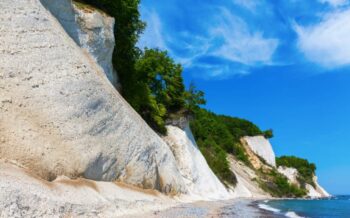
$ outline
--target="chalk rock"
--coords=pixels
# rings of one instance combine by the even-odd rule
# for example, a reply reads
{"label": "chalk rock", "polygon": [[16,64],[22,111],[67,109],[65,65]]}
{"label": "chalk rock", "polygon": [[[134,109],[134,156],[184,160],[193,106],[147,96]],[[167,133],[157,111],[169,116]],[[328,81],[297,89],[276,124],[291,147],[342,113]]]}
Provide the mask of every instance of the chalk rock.
{"label": "chalk rock", "polygon": [[[96,62],[76,44],[57,20],[38,0],[0,0],[0,99],[5,99],[0,108],[0,138],[5,138],[0,143],[0,158],[13,160],[47,180],[54,180],[57,176],[64,175],[68,177],[83,177],[94,180],[112,181],[118,180],[145,188],[157,189],[166,192],[180,193],[186,191],[181,175],[177,168],[175,159],[169,147],[143,120],[121,96],[114,88]],[[54,0],[63,4],[64,0]]]}
{"label": "chalk rock", "polygon": [[189,191],[189,195],[194,198],[203,199],[228,199],[232,196],[225,187],[219,180],[212,171],[209,167],[205,159],[201,153],[195,141],[188,123],[184,125],[184,130],[176,126],[167,125],[168,136],[163,138],[168,144],[173,152],[175,156],[176,162],[182,176]]}
{"label": "chalk rock", "polygon": [[114,18],[110,17],[106,14],[89,6],[78,3],[74,6],[71,0],[40,0],[43,4],[58,20],[69,35],[81,48],[85,49],[102,68],[110,81],[117,87],[118,80],[117,73],[114,71],[112,63],[112,57],[115,45],[114,30],[114,26],[115,22]]}
{"label": "chalk rock", "polygon": [[274,167],[276,167],[275,156],[272,146],[269,141],[265,137],[261,136],[248,137],[248,136],[241,139],[246,143],[244,144],[248,145],[251,150],[256,154],[262,158],[270,165]]}
{"label": "chalk rock", "polygon": [[151,210],[160,210],[176,204],[173,200],[155,191],[144,191],[128,185],[118,183],[106,182],[98,182],[85,179],[78,179],[74,180],[63,177],[58,178],[54,181],[50,182],[37,178],[27,170],[9,163],[4,162],[0,160],[0,217],[66,217],[110,217],[129,216],[136,213],[144,213]]}
{"label": "chalk rock", "polygon": [[311,198],[326,198],[331,196],[324,188],[319,185],[317,180],[318,180],[316,176],[313,177],[313,178],[315,185],[315,187],[311,186],[310,184],[306,184],[306,189],[308,192],[307,196]]}
{"label": "chalk rock", "polygon": [[237,179],[237,183],[235,187],[234,188],[234,196],[237,197],[261,198],[269,198],[272,196],[271,195],[261,189],[257,181],[258,176],[254,170],[247,166],[242,162],[237,160],[236,157],[229,153],[227,158],[229,162],[230,170],[235,174]]}
{"label": "chalk rock", "polygon": [[281,166],[279,166],[277,170],[278,170],[278,172],[287,177],[288,181],[292,184],[299,185],[299,183],[297,179],[297,178],[299,174],[297,169],[289,167]]}

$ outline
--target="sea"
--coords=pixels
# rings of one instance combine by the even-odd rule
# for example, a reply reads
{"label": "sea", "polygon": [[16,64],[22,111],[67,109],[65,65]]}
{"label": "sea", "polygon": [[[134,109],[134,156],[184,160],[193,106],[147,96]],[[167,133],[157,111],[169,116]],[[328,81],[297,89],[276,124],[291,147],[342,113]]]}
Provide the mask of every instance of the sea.
{"label": "sea", "polygon": [[272,212],[277,215],[284,217],[299,218],[297,217],[318,218],[350,218],[350,195],[339,195],[327,199],[311,200],[268,200],[262,201],[258,203],[259,208],[265,210]]}

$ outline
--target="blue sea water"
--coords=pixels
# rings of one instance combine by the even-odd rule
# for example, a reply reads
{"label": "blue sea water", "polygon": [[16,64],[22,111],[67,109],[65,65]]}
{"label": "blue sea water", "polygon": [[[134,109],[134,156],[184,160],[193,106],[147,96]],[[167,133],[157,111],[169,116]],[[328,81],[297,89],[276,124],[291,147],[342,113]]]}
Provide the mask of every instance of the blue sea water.
{"label": "blue sea water", "polygon": [[342,196],[335,196],[331,198],[327,199],[313,200],[274,200],[264,201],[259,203],[259,207],[262,209],[268,210],[280,215],[283,215],[287,217],[298,217],[321,218],[350,218],[350,195]]}

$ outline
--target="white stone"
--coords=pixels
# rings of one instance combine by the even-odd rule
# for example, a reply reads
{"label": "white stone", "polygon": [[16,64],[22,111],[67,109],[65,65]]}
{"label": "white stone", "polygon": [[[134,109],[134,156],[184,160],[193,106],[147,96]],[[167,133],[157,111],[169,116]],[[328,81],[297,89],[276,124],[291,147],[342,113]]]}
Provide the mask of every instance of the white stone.
{"label": "white stone", "polygon": [[262,158],[270,165],[274,167],[276,167],[275,154],[273,150],[272,146],[268,140],[263,136],[261,136],[247,137],[249,136],[243,138],[243,139],[247,144],[252,151],[256,154]]}
{"label": "white stone", "polygon": [[[39,0],[0,0],[0,6],[1,10],[0,15],[0,99],[12,99],[12,103],[0,108],[0,137],[6,137],[5,143],[0,143],[0,157],[5,159],[14,160],[34,172],[43,179],[52,180],[61,175],[69,177],[83,177],[94,180],[112,181],[117,180],[145,188],[157,189],[164,192],[181,193],[187,191],[171,151],[167,145],[143,120],[120,95],[111,84],[101,69],[90,56],[83,52],[81,48],[72,40],[61,25],[42,4]],[[62,3],[62,8],[66,1],[56,0],[57,4]],[[66,16],[64,9],[60,15]]]}
{"label": "white stone", "polygon": [[228,191],[225,187],[215,175],[209,167],[205,159],[199,149],[195,141],[188,123],[184,125],[184,130],[176,126],[167,125],[168,136],[163,138],[168,144],[173,152],[175,156],[176,161],[181,174],[189,191],[189,195],[194,199],[221,200],[230,198],[234,197]]}

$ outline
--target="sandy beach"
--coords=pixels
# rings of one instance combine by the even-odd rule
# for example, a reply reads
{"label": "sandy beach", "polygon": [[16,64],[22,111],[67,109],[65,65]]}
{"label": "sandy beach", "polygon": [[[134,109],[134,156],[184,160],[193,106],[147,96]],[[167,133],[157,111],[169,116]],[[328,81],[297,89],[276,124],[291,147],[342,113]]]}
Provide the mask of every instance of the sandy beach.
{"label": "sandy beach", "polygon": [[251,218],[278,218],[283,217],[270,212],[265,210],[259,209],[257,200],[247,199],[234,199],[226,201],[198,202],[179,205],[168,209],[163,211],[155,211],[144,214],[122,217],[124,218],[128,217],[135,218],[191,218],[197,217],[200,218],[230,218],[234,217]]}

